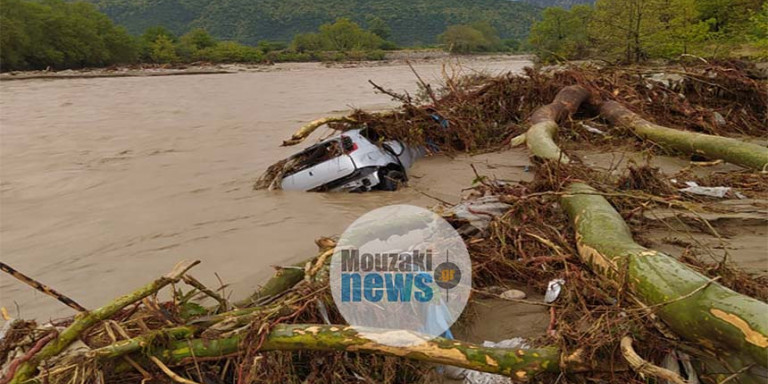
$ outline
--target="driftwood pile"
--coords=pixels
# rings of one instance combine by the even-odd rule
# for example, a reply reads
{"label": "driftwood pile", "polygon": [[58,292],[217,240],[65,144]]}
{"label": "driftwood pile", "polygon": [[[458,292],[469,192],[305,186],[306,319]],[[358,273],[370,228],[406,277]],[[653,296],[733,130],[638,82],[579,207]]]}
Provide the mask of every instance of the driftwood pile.
{"label": "driftwood pile", "polygon": [[[339,131],[364,126],[383,137],[434,147],[445,153],[490,151],[526,144],[534,158],[535,176],[531,183],[503,183],[480,176],[467,199],[492,196],[509,207],[503,215],[494,215],[485,231],[465,235],[472,260],[475,297],[489,294],[490,287],[516,282],[543,293],[550,278],[566,279],[560,299],[549,306],[551,321],[547,334],[529,342],[536,348],[494,348],[438,338],[403,347],[390,347],[345,325],[330,296],[327,265],[336,242],[330,238],[317,239],[318,255],[299,265],[284,267],[257,292],[239,303],[228,302],[219,290],[205,287],[188,273],[193,264],[180,264],[173,272],[99,309],[89,310],[27,278],[29,282],[80,312],[72,318],[46,325],[20,320],[7,321],[1,336],[0,361],[5,362],[3,382],[104,383],[152,380],[186,383],[317,382],[433,382],[440,379],[434,364],[451,365],[504,375],[515,381],[558,382],[604,382],[741,383],[764,382],[768,371],[768,278],[746,274],[724,259],[707,262],[691,248],[679,259],[642,245],[643,211],[661,208],[691,214],[701,226],[717,232],[701,215],[724,208],[713,198],[682,193],[669,179],[694,179],[702,186],[724,185],[764,205],[768,194],[768,149],[765,142],[768,123],[768,88],[763,80],[750,78],[746,63],[699,63],[658,69],[577,67],[542,70],[527,69],[523,75],[448,77],[440,90],[421,82],[423,94],[416,98],[375,87],[404,103],[401,108],[380,115],[358,111],[346,117],[322,119],[301,128],[285,145],[298,144],[322,124]],[[744,170],[723,173],[666,175],[647,165],[631,165],[623,174],[587,168],[570,150],[576,146],[598,149],[612,147],[683,156],[700,165],[723,161],[741,166]],[[448,207],[440,210],[457,229],[467,223]],[[268,186],[280,177],[280,164],[261,178],[259,185]],[[194,299],[201,295],[214,299],[216,305],[202,308]],[[170,300],[158,300],[159,290],[170,290]],[[3,269],[23,279],[19,273],[3,265]],[[676,362],[662,369],[665,358]]]}

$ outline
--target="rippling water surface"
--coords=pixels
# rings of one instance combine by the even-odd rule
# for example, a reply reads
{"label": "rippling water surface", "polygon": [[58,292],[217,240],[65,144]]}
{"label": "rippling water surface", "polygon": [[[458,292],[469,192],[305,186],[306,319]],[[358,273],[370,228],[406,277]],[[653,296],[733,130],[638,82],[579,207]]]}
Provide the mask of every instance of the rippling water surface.
{"label": "rippling water surface", "polygon": [[[416,91],[414,75],[406,65],[330,69],[317,64],[288,64],[274,71],[218,75],[13,81],[0,83],[0,255],[3,261],[72,297],[88,308],[96,307],[163,274],[181,259],[199,259],[203,261],[192,273],[207,284],[216,285],[215,273],[231,285],[234,297],[244,296],[271,273],[270,265],[283,265],[315,254],[314,237],[339,233],[362,213],[387,204],[402,203],[426,206],[436,202],[423,193],[452,201],[474,177],[468,163],[473,162],[500,173],[520,172],[526,161],[524,157],[487,155],[470,159],[429,158],[415,165],[411,188],[393,193],[322,194],[252,191],[252,182],[267,165],[297,150],[278,146],[299,126],[318,117],[347,112],[350,108],[381,109],[395,105],[387,96],[374,93],[367,81],[372,80],[388,89]],[[72,314],[70,309],[3,274],[0,278],[0,301],[14,316],[52,318]],[[529,62],[511,59],[463,62],[464,70],[518,71]],[[424,78],[434,80],[440,73],[441,63],[415,65]]]}

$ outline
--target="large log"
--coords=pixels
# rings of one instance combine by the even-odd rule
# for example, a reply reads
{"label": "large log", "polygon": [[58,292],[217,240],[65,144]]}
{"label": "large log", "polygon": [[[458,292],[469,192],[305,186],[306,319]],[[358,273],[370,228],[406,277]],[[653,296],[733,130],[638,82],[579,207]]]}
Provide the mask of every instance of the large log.
{"label": "large log", "polygon": [[581,259],[597,273],[627,288],[634,296],[657,314],[659,318],[682,337],[726,358],[737,369],[754,364],[764,367],[768,366],[768,304],[728,289],[665,254],[639,245],[633,239],[629,228],[620,215],[602,195],[588,185],[575,183],[569,186],[561,201],[573,224],[576,234],[577,248]]}
{"label": "large log", "polygon": [[[556,347],[520,349],[495,348],[449,339],[428,337],[411,331],[370,329],[341,325],[279,324],[270,330],[261,347],[261,351],[283,351],[302,350],[358,352],[394,356],[433,363],[451,365],[480,371],[500,374],[523,380],[544,372],[560,372],[563,368],[568,371],[576,372],[590,369],[578,353],[561,359],[560,350]],[[243,350],[242,335],[221,339],[197,339],[172,342],[169,349],[156,354],[163,362],[173,365],[192,357],[201,358],[224,357]]]}
{"label": "large log", "polygon": [[764,171],[768,170],[768,148],[760,145],[745,142],[735,139],[673,129],[654,124],[642,118],[619,103],[614,101],[609,101],[600,104],[600,114],[613,125],[629,128],[642,139],[651,141],[663,147],[690,154],[699,154],[711,159],[720,159],[744,167]]}
{"label": "large log", "polygon": [[559,91],[552,103],[536,109],[529,120],[532,126],[526,132],[525,140],[532,153],[539,158],[558,161],[569,163],[569,159],[554,142],[554,137],[558,129],[558,122],[576,112],[580,105],[590,97],[590,92],[581,86],[576,85],[565,87]]}

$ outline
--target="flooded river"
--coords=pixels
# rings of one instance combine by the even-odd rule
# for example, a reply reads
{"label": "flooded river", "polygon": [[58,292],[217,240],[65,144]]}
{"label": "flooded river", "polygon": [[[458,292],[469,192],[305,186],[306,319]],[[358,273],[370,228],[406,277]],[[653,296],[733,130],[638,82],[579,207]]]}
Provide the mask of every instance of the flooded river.
{"label": "flooded river", "polygon": [[[279,147],[280,142],[303,124],[321,116],[344,113],[352,108],[383,109],[396,105],[388,96],[374,93],[368,79],[393,90],[416,92],[415,77],[407,65],[345,68],[309,64],[286,64],[266,72],[188,76],[13,81],[0,83],[0,254],[1,260],[93,309],[167,272],[181,259],[199,259],[204,262],[191,273],[210,286],[217,286],[216,272],[229,286],[234,299],[247,295],[272,273],[271,265],[285,265],[316,254],[315,237],[341,233],[355,218],[374,208],[398,202],[424,206],[436,204],[434,197],[455,202],[462,188],[469,186],[474,176],[469,164],[501,177],[530,177],[522,171],[527,162],[525,153],[456,159],[432,158],[421,161],[412,169],[412,187],[395,193],[323,194],[252,191],[253,180],[270,164],[297,150]],[[69,315],[73,311],[2,273],[0,277],[0,303],[15,317],[47,319]],[[518,71],[529,62],[511,58],[503,60],[478,60],[463,62],[464,71]],[[416,64],[415,68],[426,80],[433,81],[440,75],[441,63]]]}

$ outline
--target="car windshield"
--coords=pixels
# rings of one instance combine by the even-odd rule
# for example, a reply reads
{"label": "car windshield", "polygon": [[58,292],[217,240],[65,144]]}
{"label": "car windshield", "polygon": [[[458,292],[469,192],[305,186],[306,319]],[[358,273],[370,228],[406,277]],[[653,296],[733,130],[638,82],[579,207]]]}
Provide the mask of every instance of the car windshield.
{"label": "car windshield", "polygon": [[290,170],[286,171],[286,175],[293,174],[339,156],[343,153],[339,141],[335,139],[317,144],[293,156],[292,161],[293,165]]}

